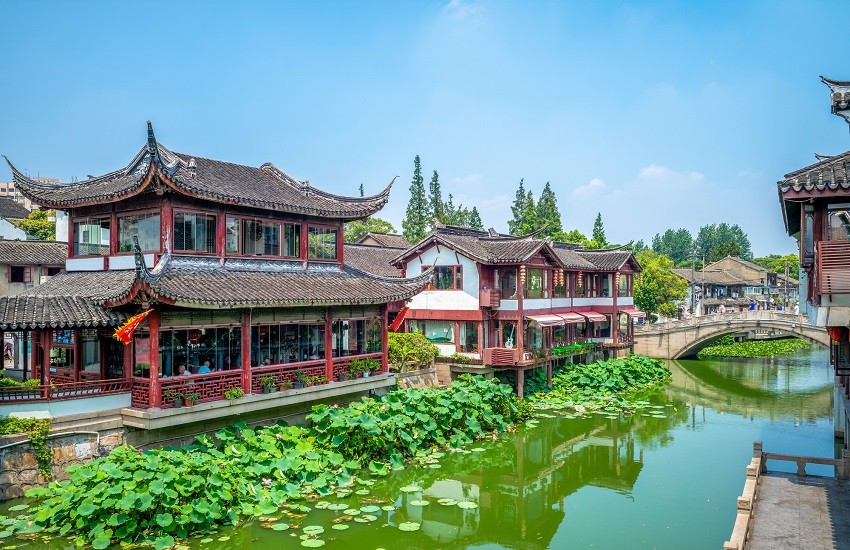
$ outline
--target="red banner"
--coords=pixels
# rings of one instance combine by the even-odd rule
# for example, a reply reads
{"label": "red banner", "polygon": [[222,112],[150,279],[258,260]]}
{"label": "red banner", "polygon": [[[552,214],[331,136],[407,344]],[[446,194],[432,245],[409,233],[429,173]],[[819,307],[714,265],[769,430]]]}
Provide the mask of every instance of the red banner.
{"label": "red banner", "polygon": [[149,309],[130,318],[121,326],[116,329],[114,336],[117,340],[127,345],[132,341],[133,334],[140,323],[154,310]]}
{"label": "red banner", "polygon": [[406,315],[410,308],[405,307],[404,306],[398,313],[395,319],[390,326],[389,330],[396,332],[400,327]]}

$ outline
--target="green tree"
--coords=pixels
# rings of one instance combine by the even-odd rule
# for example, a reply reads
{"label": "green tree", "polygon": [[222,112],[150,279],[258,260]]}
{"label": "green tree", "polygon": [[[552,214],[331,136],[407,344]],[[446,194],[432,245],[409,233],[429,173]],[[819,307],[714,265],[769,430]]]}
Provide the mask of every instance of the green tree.
{"label": "green tree", "polygon": [[441,192],[441,188],[439,180],[438,172],[434,169],[432,177],[429,183],[429,194],[428,199],[429,207],[428,216],[433,225],[433,220],[437,220],[441,223],[451,223],[447,220],[446,211],[446,205],[443,201]]}
{"label": "green tree", "polygon": [[787,263],[789,275],[794,278],[799,278],[799,257],[797,253],[787,255],[771,254],[767,256],[755,258],[752,259],[753,262],[773,272],[784,275]]}
{"label": "green tree", "polygon": [[508,221],[508,229],[510,234],[517,235],[522,234],[521,229],[527,204],[527,195],[524,186],[524,179],[521,179],[519,183],[511,209],[513,218]]}
{"label": "green tree", "polygon": [[372,232],[377,233],[395,233],[395,229],[390,222],[379,218],[371,217],[362,220],[356,220],[346,223],[344,227],[344,242],[349,243],[356,243],[368,233]]}
{"label": "green tree", "polygon": [[428,219],[428,201],[425,194],[424,181],[421,174],[421,163],[419,155],[416,155],[414,161],[414,172],[410,187],[410,198],[407,207],[405,218],[402,222],[403,232],[405,239],[412,243],[416,243],[426,236],[431,223]]}
{"label": "green tree", "polygon": [[695,240],[695,245],[698,257],[704,257],[707,262],[717,261],[727,256],[739,256],[744,259],[748,260],[752,259],[751,247],[748,237],[737,224],[731,226],[725,223],[702,226]]}
{"label": "green tree", "polygon": [[674,265],[671,259],[648,249],[637,254],[637,258],[643,268],[643,272],[635,283],[634,296],[635,305],[640,309],[648,313],[657,313],[667,316],[672,316],[677,309],[676,302],[682,300],[687,296],[688,286],[686,280],[671,272]]}
{"label": "green tree", "polygon": [[589,240],[586,235],[585,235],[575,228],[571,230],[566,232],[562,232],[559,234],[552,237],[558,241],[567,243],[585,245]]}
{"label": "green tree", "polygon": [[646,250],[649,248],[642,239],[631,244],[630,249],[633,254],[637,254]]}
{"label": "green tree", "polygon": [[541,237],[553,237],[562,233],[563,231],[561,216],[557,206],[557,200],[555,194],[551,188],[550,183],[546,182],[537,205],[536,212],[537,219],[541,227],[546,226]]}
{"label": "green tree", "polygon": [[679,265],[686,261],[690,261],[692,251],[694,247],[694,241],[690,232],[683,228],[678,230],[667,229],[663,234],[656,234],[652,241],[652,249],[656,252],[668,256],[675,264]]}
{"label": "green tree", "polygon": [[56,226],[55,221],[50,221],[51,216],[55,220],[55,210],[39,210],[32,211],[25,219],[16,222],[17,227],[23,230],[28,234],[40,240],[55,240],[56,236]]}
{"label": "green tree", "polygon": [[479,213],[476,207],[474,205],[470,214],[470,220],[469,227],[476,229],[483,230],[484,226]]}
{"label": "green tree", "polygon": [[538,212],[532,191],[528,190],[526,194],[525,207],[522,214],[518,235],[523,235],[528,234],[538,229],[542,225],[537,213]]}
{"label": "green tree", "polygon": [[598,248],[604,248],[608,243],[605,234],[604,226],[602,218],[601,213],[598,213],[596,218],[594,222],[591,239],[593,241],[596,243]]}

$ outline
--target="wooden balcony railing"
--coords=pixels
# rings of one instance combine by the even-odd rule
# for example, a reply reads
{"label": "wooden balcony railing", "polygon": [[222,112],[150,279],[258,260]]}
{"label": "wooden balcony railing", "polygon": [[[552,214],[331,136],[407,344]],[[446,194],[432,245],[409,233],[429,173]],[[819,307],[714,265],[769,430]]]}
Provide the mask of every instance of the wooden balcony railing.
{"label": "wooden balcony railing", "polygon": [[501,291],[498,289],[484,289],[480,291],[479,298],[479,303],[480,307],[500,307],[501,299]]}
{"label": "wooden balcony railing", "polygon": [[494,366],[513,366],[519,363],[519,351],[514,348],[484,348],[483,360],[485,365]]}
{"label": "wooden balcony railing", "polygon": [[850,242],[840,241],[818,241],[816,245],[817,272],[816,279],[818,294],[822,296],[829,296],[845,294],[850,294]]}

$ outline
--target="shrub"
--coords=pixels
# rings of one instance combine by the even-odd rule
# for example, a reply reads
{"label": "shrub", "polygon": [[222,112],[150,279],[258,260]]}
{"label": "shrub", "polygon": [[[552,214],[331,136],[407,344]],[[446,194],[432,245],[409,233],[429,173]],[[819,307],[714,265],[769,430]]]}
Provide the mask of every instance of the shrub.
{"label": "shrub", "polygon": [[388,333],[388,360],[394,372],[403,372],[407,370],[407,365],[412,363],[418,366],[426,365],[431,363],[439,353],[438,348],[420,333],[416,332],[410,333]]}

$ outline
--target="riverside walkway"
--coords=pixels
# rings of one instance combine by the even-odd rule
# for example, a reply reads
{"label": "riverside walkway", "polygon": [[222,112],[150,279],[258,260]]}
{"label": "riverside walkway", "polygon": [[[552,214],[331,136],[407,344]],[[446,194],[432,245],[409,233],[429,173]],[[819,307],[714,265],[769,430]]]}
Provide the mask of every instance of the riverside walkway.
{"label": "riverside walkway", "polygon": [[795,474],[777,473],[768,473],[761,476],[755,508],[748,550],[773,550],[780,549],[791,550],[830,549],[850,549],[850,482],[834,478],[813,476],[799,477]]}
{"label": "riverside walkway", "polygon": [[[730,539],[723,544],[724,550],[790,550],[827,549],[850,550],[850,453],[844,449],[841,459],[778,454],[762,452],[762,442],[755,442],[752,461],[746,468],[746,480],[742,494],[737,500],[738,511]],[[836,469],[836,477],[807,476],[806,464],[833,465]],[[797,462],[797,472],[793,474],[767,471],[767,461]]]}

